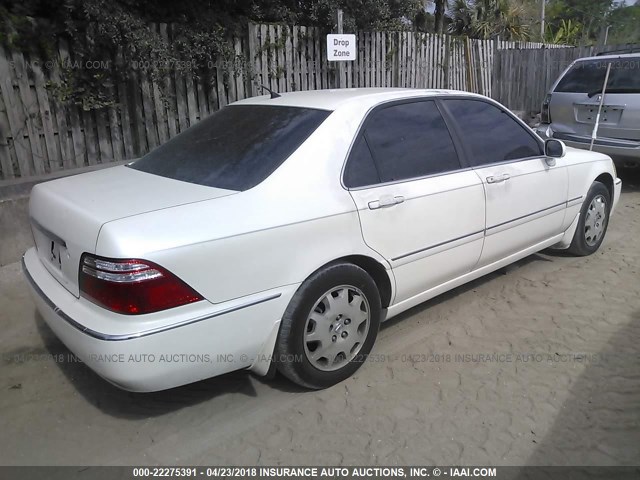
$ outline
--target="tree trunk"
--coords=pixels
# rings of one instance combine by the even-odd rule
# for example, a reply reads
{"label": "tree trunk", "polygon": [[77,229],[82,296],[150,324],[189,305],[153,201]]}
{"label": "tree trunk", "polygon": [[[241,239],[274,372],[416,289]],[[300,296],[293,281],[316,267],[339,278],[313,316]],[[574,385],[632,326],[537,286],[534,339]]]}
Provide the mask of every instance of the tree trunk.
{"label": "tree trunk", "polygon": [[435,0],[435,13],[434,11],[435,19],[435,31],[438,35],[443,33],[444,13],[446,0]]}

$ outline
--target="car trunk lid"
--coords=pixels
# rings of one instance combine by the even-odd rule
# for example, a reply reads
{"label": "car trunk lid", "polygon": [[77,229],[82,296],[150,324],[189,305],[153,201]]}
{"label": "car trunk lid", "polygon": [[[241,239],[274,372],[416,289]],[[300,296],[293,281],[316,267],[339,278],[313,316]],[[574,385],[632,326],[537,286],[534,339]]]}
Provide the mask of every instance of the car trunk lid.
{"label": "car trunk lid", "polygon": [[39,258],[52,275],[72,294],[79,297],[78,274],[80,257],[84,252],[95,253],[96,244],[101,227],[108,222],[157,210],[216,198],[236,193],[235,191],[197,185],[147,173],[122,166],[102,170],[43,183],[35,186],[32,191],[30,201],[30,213],[33,235]]}

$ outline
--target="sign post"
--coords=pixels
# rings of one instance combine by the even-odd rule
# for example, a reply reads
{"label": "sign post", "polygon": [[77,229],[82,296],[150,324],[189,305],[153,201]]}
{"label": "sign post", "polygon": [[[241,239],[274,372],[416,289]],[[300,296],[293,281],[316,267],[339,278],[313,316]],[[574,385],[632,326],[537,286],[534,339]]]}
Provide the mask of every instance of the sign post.
{"label": "sign post", "polygon": [[356,36],[353,34],[343,34],[343,13],[341,9],[337,10],[337,34],[327,34],[327,61],[337,61],[338,79],[338,88],[346,87],[345,68],[344,61],[355,61],[357,53],[356,44]]}

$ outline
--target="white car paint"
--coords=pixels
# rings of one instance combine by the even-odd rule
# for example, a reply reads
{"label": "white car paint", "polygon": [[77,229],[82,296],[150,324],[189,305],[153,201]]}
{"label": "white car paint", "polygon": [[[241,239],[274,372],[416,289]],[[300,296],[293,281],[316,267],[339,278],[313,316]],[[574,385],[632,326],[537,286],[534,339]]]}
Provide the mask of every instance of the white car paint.
{"label": "white car paint", "polygon": [[[479,263],[480,267],[490,264],[504,257],[522,250],[528,246],[550,238],[560,231],[565,214],[567,197],[568,173],[564,157],[551,159],[552,166],[548,165],[546,159],[540,158],[483,167],[475,170],[484,182],[486,195],[486,226],[487,230],[482,255]],[[487,178],[503,178],[506,174],[509,180],[496,183],[488,183]]]}
{"label": "white car paint", "polygon": [[[282,94],[281,98],[255,97],[235,103],[295,106],[328,109],[334,112],[275,172],[254,188],[241,192],[205,187],[145,173],[121,166],[37,185],[32,192],[30,208],[37,248],[28,250],[23,260],[37,306],[47,323],[69,348],[106,380],[130,391],[160,390],[243,368],[265,375],[269,366],[281,317],[299,285],[317,269],[337,259],[357,256],[379,266],[389,285],[385,320],[443,292],[549,246],[569,247],[582,201],[594,179],[603,174],[615,179],[614,165],[606,155],[571,149],[552,166],[543,158],[494,165],[386,185],[348,190],[341,184],[342,172],[351,144],[369,110],[382,103],[399,99],[451,95],[479,96],[462,92],[402,89],[345,89]],[[109,312],[78,295],[78,262],[83,252],[116,258],[143,258],[165,267],[204,296],[204,301],[145,315],[131,316]],[[50,264],[46,244],[53,235],[66,242],[62,271]],[[211,361],[158,362],[161,354],[210,356]],[[402,199],[394,208],[369,209],[369,202]],[[156,356],[153,362],[129,362],[130,355],[146,353]],[[510,182],[488,184],[486,178],[507,173]],[[122,353],[127,361],[106,361],[101,355]],[[612,212],[620,194],[620,182],[616,179]]]}
{"label": "white car paint", "polygon": [[[396,281],[397,293],[394,301],[401,302],[450,279],[468,273],[481,255],[485,222],[484,192],[481,181],[472,170],[455,174],[429,177],[409,182],[397,183],[369,188],[355,189],[351,192],[359,211],[365,243],[391,263]],[[369,203],[385,196],[393,197],[400,196],[405,200],[397,207],[372,210],[368,208]],[[428,276],[423,272],[431,272]],[[454,239],[460,239],[450,243]]]}

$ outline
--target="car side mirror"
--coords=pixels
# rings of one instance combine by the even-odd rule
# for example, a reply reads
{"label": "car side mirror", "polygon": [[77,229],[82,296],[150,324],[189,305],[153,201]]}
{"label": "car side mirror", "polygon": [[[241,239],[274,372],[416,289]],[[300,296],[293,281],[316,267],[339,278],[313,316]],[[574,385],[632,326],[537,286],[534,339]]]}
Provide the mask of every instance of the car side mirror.
{"label": "car side mirror", "polygon": [[547,139],[545,142],[545,155],[548,157],[557,158],[561,158],[565,156],[566,152],[566,148],[565,144],[561,141],[556,139]]}

